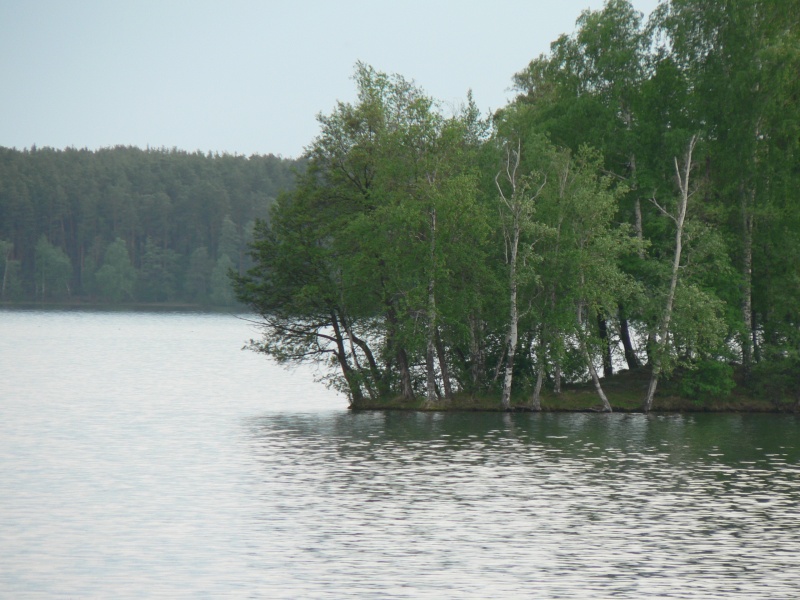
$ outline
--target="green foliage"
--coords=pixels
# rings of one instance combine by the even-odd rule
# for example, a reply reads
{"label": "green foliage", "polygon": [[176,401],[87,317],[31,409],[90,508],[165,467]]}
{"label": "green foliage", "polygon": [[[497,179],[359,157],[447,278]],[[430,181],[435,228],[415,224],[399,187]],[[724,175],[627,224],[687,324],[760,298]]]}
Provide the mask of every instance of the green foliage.
{"label": "green foliage", "polygon": [[702,403],[709,400],[726,398],[735,389],[734,368],[728,363],[718,360],[704,359],[693,364],[683,374],[680,381],[679,389],[682,396],[690,398]]}
{"label": "green foliage", "polygon": [[13,260],[13,243],[0,239],[0,301],[14,299],[21,294],[21,287],[19,283],[19,262]]}
{"label": "green foliage", "polygon": [[211,273],[210,284],[211,293],[209,299],[211,303],[216,306],[231,306],[236,303],[236,299],[229,275],[234,269],[234,262],[224,253],[216,262]]}
{"label": "green foliage", "polygon": [[35,246],[36,283],[37,297],[42,300],[49,299],[61,300],[70,295],[70,281],[72,274],[72,265],[69,258],[62,249],[53,246],[43,234]]}
{"label": "green foliage", "polygon": [[792,350],[781,354],[765,356],[753,369],[748,385],[756,394],[763,395],[777,403],[789,401],[795,403],[800,402],[800,390],[797,385],[800,380],[800,351]]}
{"label": "green foliage", "polygon": [[22,288],[19,274],[20,272],[20,262],[13,259],[13,251],[14,247],[12,243],[4,240],[0,240],[0,301],[7,300],[19,300],[22,296]]}
{"label": "green foliage", "polygon": [[204,245],[195,249],[191,254],[188,268],[186,272],[183,292],[194,301],[202,304],[207,301],[210,290],[210,279],[212,270],[214,266],[214,262],[209,256],[208,250]]}
{"label": "green foliage", "polygon": [[126,300],[132,300],[136,281],[136,272],[131,263],[125,242],[118,238],[106,251],[103,264],[97,271],[94,276],[98,292],[102,298],[114,303]]}
{"label": "green foliage", "polygon": [[226,215],[222,222],[220,237],[217,253],[218,258],[227,255],[229,259],[237,258],[240,256],[242,248],[242,241],[236,225],[229,216]]}
{"label": "green foliage", "polygon": [[[41,281],[37,281],[36,244],[42,235],[67,255],[73,267],[68,282],[54,295],[45,287],[46,299],[55,301],[82,296],[110,302],[109,290],[98,290],[94,273],[103,267],[105,250],[119,238],[125,243],[134,269],[141,271],[148,241],[178,257],[174,275],[175,282],[185,282],[193,251],[204,246],[215,259],[227,252],[237,268],[244,253],[244,234],[256,217],[265,217],[279,191],[294,186],[292,171],[303,167],[303,161],[286,160],[273,156],[237,156],[188,153],[175,150],[116,147],[96,151],[46,148],[19,151],[0,147],[0,238],[13,243],[15,297],[20,300],[41,298]],[[180,287],[173,282],[169,296],[176,301],[192,302],[198,291],[192,286]],[[136,300],[149,302],[153,296],[166,296],[141,285]]]}
{"label": "green foliage", "polygon": [[175,300],[177,296],[177,275],[180,266],[178,254],[169,249],[165,249],[148,238],[145,248],[145,252],[141,259],[142,265],[139,272],[137,297],[149,302],[167,302]]}

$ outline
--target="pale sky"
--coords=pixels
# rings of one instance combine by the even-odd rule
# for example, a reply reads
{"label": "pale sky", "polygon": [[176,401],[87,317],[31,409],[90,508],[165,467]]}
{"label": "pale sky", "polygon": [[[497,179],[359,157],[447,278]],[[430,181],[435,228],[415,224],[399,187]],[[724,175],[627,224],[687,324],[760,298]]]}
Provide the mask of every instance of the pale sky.
{"label": "pale sky", "polygon": [[[0,0],[0,147],[98,148],[119,145],[162,147],[248,155],[273,153],[288,157],[297,157],[319,132],[315,115],[332,111],[337,100],[351,101],[356,97],[352,74],[357,60],[413,80],[446,107],[462,103],[469,88],[483,112],[506,105],[512,77],[562,33],[572,33],[581,10],[602,8],[603,0],[408,0],[393,2],[358,0],[307,0],[295,2],[261,0]],[[633,0],[634,7],[648,16],[659,0]]]}

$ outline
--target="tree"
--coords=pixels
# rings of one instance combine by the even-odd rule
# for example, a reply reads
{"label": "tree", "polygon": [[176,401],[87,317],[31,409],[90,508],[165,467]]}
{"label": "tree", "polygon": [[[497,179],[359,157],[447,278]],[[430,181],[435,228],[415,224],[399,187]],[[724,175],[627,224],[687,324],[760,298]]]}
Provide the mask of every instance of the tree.
{"label": "tree", "polygon": [[235,304],[235,295],[229,277],[230,271],[235,271],[233,261],[224,253],[216,262],[211,274],[210,283],[210,301],[213,305],[220,306],[230,306]]}
{"label": "tree", "polygon": [[[693,135],[688,143],[682,166],[676,157],[674,163],[677,186],[679,191],[677,205],[674,211],[665,210],[655,199],[651,200],[664,215],[672,221],[675,227],[674,250],[668,285],[660,318],[653,356],[650,381],[643,405],[644,413],[651,410],[659,379],[662,373],[671,371],[672,361],[669,348],[677,346],[676,341],[693,340],[684,346],[688,349],[699,346],[701,352],[707,348],[715,349],[721,345],[724,327],[716,313],[719,309],[714,297],[689,282],[684,283],[680,272],[684,266],[685,242],[684,238],[688,224],[686,219],[690,198],[694,193],[690,185],[693,155],[697,140]],[[676,316],[683,321],[677,328],[673,324],[673,320]],[[692,319],[692,314],[700,316]]]}
{"label": "tree", "polygon": [[341,310],[337,303],[338,290],[329,267],[330,249],[325,247],[323,231],[327,222],[308,208],[308,200],[313,200],[313,194],[306,196],[300,192],[279,200],[269,225],[262,221],[257,221],[252,254],[255,265],[243,276],[233,276],[236,297],[258,313],[263,331],[262,340],[251,340],[250,349],[268,355],[280,363],[324,362],[331,356],[340,366],[343,380],[334,377],[330,382],[349,395],[352,405],[356,406],[364,399],[357,374],[350,365],[342,331]]}
{"label": "tree", "polygon": [[612,189],[609,176],[599,176],[602,169],[602,156],[585,146],[574,156],[564,150],[557,166],[558,182],[558,200],[561,207],[560,259],[562,267],[570,276],[571,286],[561,293],[562,297],[573,304],[576,316],[574,334],[604,411],[610,412],[612,407],[604,392],[594,364],[594,353],[590,351],[590,346],[603,342],[603,358],[606,362],[607,340],[598,339],[590,332],[591,317],[597,317],[602,324],[606,315],[615,313],[619,304],[635,296],[638,287],[634,280],[620,269],[620,256],[636,252],[638,239],[630,235],[629,229],[623,226],[615,227],[614,220],[619,196],[625,192],[624,188]]}
{"label": "tree", "polygon": [[72,274],[72,265],[69,258],[62,249],[53,246],[43,234],[36,245],[35,254],[37,295],[43,300],[47,298],[61,299],[71,294],[69,284]]}
{"label": "tree", "polygon": [[530,234],[534,228],[533,218],[536,202],[547,182],[547,174],[535,172],[524,174],[520,172],[521,150],[521,142],[518,141],[515,148],[507,143],[504,170],[496,175],[495,180],[500,199],[500,209],[503,216],[503,235],[506,246],[505,250],[508,272],[509,319],[506,337],[505,363],[501,407],[505,410],[509,410],[514,366],[519,334],[518,292],[521,277],[530,277],[532,273],[520,273],[519,263],[529,266],[536,261],[532,251],[534,244],[525,239],[522,256],[520,256],[520,244],[523,234]]}
{"label": "tree", "polygon": [[118,238],[115,242],[108,247],[105,253],[103,264],[95,274],[95,281],[100,295],[104,298],[115,303],[125,300],[133,299],[136,277],[136,271],[131,263],[126,244],[122,239]]}
{"label": "tree", "polygon": [[13,243],[4,240],[0,240],[0,259],[3,263],[3,271],[2,284],[0,284],[0,300],[4,300],[6,296],[6,291],[10,274],[10,264],[13,248]]}
{"label": "tree", "polygon": [[[547,134],[556,145],[569,148],[575,156],[584,144],[595,148],[603,158],[602,168],[624,192],[616,196],[620,220],[631,224],[639,239],[639,259],[644,259],[645,235],[643,222],[642,195],[651,191],[654,178],[651,172],[653,164],[659,166],[663,148],[654,149],[647,142],[651,134],[649,106],[643,101],[643,92],[652,78],[658,58],[653,52],[652,30],[645,26],[643,17],[627,0],[608,0],[600,11],[583,11],[576,23],[577,31],[569,36],[563,35],[553,42],[549,55],[540,55],[514,77],[515,88],[520,93],[513,104],[524,113],[530,127]],[[637,319],[636,329],[645,329],[638,307],[621,303],[616,308],[585,317],[597,321],[603,346],[603,366],[606,377],[612,373],[609,321],[616,319],[619,324],[618,330],[629,368],[636,368],[640,365],[630,337],[629,319]],[[642,272],[641,261],[627,257],[623,252],[624,269],[629,272]],[[655,129],[661,133],[675,126],[675,122],[658,125]]]}
{"label": "tree", "polygon": [[203,303],[207,300],[210,288],[210,278],[214,263],[209,256],[208,249],[204,246],[195,248],[190,257],[188,268],[186,272],[184,287],[184,292],[195,302]]}
{"label": "tree", "polygon": [[319,116],[321,132],[308,149],[309,169],[299,176],[296,190],[279,198],[268,223],[260,220],[253,248],[254,267],[236,281],[237,296],[259,312],[265,328],[265,339],[252,347],[283,362],[323,361],[330,357],[340,369],[333,382],[347,392],[355,406],[367,396],[382,397],[395,394],[411,402],[421,391],[428,406],[453,394],[452,358],[447,352],[460,341],[459,310],[468,302],[462,273],[469,271],[487,235],[484,214],[477,201],[477,178],[472,161],[477,127],[474,111],[469,108],[449,119],[439,114],[433,101],[409,81],[360,64],[356,66],[357,103],[340,103],[329,115]]}
{"label": "tree", "polygon": [[[790,331],[789,340],[796,337],[798,314],[789,305],[797,306],[797,288],[783,275],[794,270],[786,259],[797,255],[796,234],[796,210],[787,210],[786,199],[797,184],[796,159],[798,155],[800,107],[796,74],[800,64],[800,25],[794,0],[722,2],[703,0],[675,0],[659,8],[657,24],[668,37],[672,57],[691,85],[691,101],[688,106],[698,130],[702,130],[708,153],[706,169],[712,197],[718,202],[720,219],[728,234],[730,249],[740,273],[735,301],[740,310],[736,325],[742,363],[747,373],[761,353],[759,344],[783,346],[787,338],[776,331]],[[774,309],[777,298],[788,311]],[[782,302],[790,296],[795,299],[788,304]]]}
{"label": "tree", "polygon": [[139,297],[149,302],[162,302],[174,300],[177,294],[176,275],[178,268],[178,255],[170,249],[164,249],[148,238],[142,258],[142,263],[138,280],[140,290]]}
{"label": "tree", "polygon": [[227,255],[229,259],[236,262],[236,267],[240,274],[243,272],[239,269],[239,260],[242,249],[242,241],[237,229],[236,224],[231,220],[230,216],[226,215],[222,222],[220,237],[217,253],[217,258],[221,258],[223,255]]}

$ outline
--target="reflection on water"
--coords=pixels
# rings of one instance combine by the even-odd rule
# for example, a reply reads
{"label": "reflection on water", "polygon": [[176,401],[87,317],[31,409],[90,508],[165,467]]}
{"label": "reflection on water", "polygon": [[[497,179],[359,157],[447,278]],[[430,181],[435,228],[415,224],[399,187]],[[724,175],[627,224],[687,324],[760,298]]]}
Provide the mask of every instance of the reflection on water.
{"label": "reflection on water", "polygon": [[371,413],[350,414],[343,399],[307,382],[308,373],[287,373],[238,348],[254,333],[241,321],[221,315],[117,313],[45,313],[0,311],[0,357],[2,361],[0,440],[0,550],[0,597],[341,597],[791,598],[800,596],[796,574],[800,561],[800,475],[797,418],[784,415],[692,415],[688,416]]}
{"label": "reflection on water", "polygon": [[252,475],[250,495],[262,498],[262,513],[254,517],[253,528],[270,537],[268,558],[258,544],[253,547],[267,569],[285,573],[295,595],[340,587],[365,595],[390,590],[397,595],[427,593],[452,597],[526,594],[559,597],[792,597],[800,591],[795,575],[800,547],[800,475],[794,443],[796,420],[761,416],[645,417],[641,415],[444,415],[380,413],[324,415],[274,415],[251,420],[249,444],[259,467]]}

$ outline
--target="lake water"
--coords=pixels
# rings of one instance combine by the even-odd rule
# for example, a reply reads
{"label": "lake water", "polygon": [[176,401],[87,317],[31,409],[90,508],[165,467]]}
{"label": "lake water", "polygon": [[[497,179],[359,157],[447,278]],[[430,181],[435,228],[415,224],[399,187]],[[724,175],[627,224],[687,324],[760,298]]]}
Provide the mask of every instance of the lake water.
{"label": "lake water", "polygon": [[0,311],[0,598],[205,598],[406,598],[796,598],[800,596],[800,420],[790,415],[686,415],[349,413],[345,399],[315,383],[309,370],[287,371],[240,347],[257,332],[246,322],[229,315],[174,313]]}

